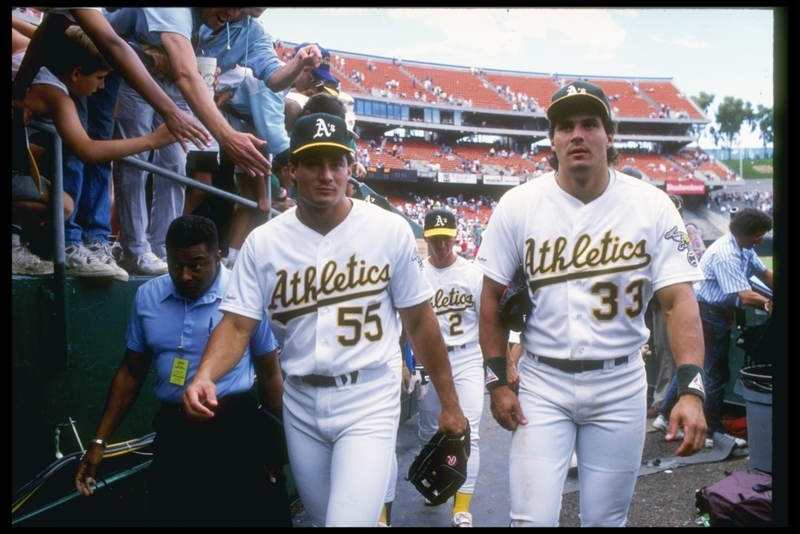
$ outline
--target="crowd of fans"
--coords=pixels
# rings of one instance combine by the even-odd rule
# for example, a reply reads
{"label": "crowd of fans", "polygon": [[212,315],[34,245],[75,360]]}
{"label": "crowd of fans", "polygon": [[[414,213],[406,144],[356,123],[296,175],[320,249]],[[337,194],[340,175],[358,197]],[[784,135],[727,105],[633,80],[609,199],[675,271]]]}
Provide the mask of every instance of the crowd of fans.
{"label": "crowd of fans", "polygon": [[747,190],[749,191],[717,191],[709,194],[707,208],[712,210],[712,204],[721,213],[727,213],[733,208],[754,208],[773,216],[774,198],[774,193],[771,191]]}

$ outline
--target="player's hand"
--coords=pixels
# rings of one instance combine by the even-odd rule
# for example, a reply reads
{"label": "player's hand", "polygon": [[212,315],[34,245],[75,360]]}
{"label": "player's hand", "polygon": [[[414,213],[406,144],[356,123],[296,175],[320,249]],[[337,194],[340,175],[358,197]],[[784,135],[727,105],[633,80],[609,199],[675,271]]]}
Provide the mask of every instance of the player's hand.
{"label": "player's hand", "polygon": [[366,176],[367,172],[364,166],[359,162],[356,162],[353,164],[354,172],[357,178],[362,178]]}
{"label": "player's hand", "polygon": [[304,68],[317,68],[322,62],[322,56],[321,52],[317,46],[313,44],[310,44],[298,50],[294,57]]}
{"label": "player's hand", "polygon": [[260,150],[266,145],[266,141],[259,139],[251,134],[239,132],[231,129],[220,144],[223,149],[229,156],[233,162],[251,176],[269,176],[271,172],[271,165]]}
{"label": "player's hand", "polygon": [[96,469],[102,460],[104,452],[104,449],[98,444],[92,443],[78,463],[74,478],[75,486],[77,491],[86,497],[91,496],[94,492],[94,487],[96,486],[95,475]]}
{"label": "player's hand", "polygon": [[451,435],[461,435],[467,430],[468,422],[459,405],[457,403],[452,406],[447,408],[443,407],[439,415],[438,420],[439,426],[438,430]]}
{"label": "player's hand", "polygon": [[704,449],[707,432],[707,426],[703,411],[703,402],[698,396],[691,394],[684,394],[679,399],[677,403],[671,411],[669,423],[665,438],[668,442],[673,439],[678,429],[682,426],[684,433],[684,440],[676,451],[676,456],[688,456]]}
{"label": "player's hand", "polygon": [[650,348],[649,344],[644,344],[640,349],[640,353],[642,357],[642,359],[646,361],[648,357],[652,356],[652,351]]}
{"label": "player's hand", "polygon": [[520,378],[518,371],[517,366],[511,359],[507,359],[507,374],[508,388],[513,392],[518,391]]}
{"label": "player's hand", "polygon": [[417,394],[417,401],[422,400],[426,395],[430,386],[430,381],[427,375],[427,373],[422,366],[416,366],[414,373],[410,375],[407,381],[407,393],[412,394],[417,386],[420,386]]}
{"label": "player's hand", "polygon": [[209,407],[215,408],[218,404],[216,396],[216,385],[210,380],[196,378],[189,386],[185,392],[182,400],[183,408],[190,420],[199,421],[209,419],[214,417],[214,413]]}
{"label": "player's hand", "polygon": [[194,144],[201,150],[210,146],[212,137],[210,135],[196,118],[175,106],[173,112],[163,116],[166,126],[179,142],[186,153],[189,153],[188,141]]}
{"label": "player's hand", "polygon": [[500,386],[490,390],[490,405],[493,416],[500,426],[507,430],[512,431],[516,429],[519,424],[527,425],[528,421],[522,412],[518,398],[508,386]]}

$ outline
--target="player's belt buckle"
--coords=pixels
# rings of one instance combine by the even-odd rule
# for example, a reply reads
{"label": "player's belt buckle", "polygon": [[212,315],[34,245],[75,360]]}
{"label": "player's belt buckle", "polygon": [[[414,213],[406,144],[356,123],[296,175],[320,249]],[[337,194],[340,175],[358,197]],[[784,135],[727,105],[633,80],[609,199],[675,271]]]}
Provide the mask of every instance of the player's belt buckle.
{"label": "player's belt buckle", "polygon": [[[581,373],[586,371],[599,370],[604,368],[605,360],[569,360],[552,358],[540,356],[536,356],[539,362],[569,373]],[[629,356],[622,356],[614,359],[614,366],[620,365],[629,362]]]}
{"label": "player's belt buckle", "polygon": [[315,387],[334,387],[343,386],[349,384],[354,384],[358,382],[359,375],[359,371],[354,371],[350,373],[336,376],[327,376],[314,374],[300,377],[301,381],[306,384]]}

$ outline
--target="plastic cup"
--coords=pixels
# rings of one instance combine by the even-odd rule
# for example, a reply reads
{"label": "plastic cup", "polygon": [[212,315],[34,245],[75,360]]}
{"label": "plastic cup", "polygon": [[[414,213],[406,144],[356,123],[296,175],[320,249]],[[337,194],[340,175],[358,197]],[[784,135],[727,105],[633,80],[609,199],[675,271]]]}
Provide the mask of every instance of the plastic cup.
{"label": "plastic cup", "polygon": [[197,67],[213,99],[214,93],[214,84],[216,73],[216,67],[217,61],[215,57],[197,57]]}

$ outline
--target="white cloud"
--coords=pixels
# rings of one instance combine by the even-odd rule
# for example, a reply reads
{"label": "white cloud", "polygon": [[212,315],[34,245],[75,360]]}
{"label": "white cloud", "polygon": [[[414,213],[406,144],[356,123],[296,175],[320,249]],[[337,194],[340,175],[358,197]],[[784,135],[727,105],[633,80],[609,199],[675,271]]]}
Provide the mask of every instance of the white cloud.
{"label": "white cloud", "polygon": [[707,42],[703,41],[699,41],[689,36],[685,36],[672,42],[682,48],[697,49],[707,49],[711,47]]}
{"label": "white cloud", "polygon": [[664,41],[663,36],[660,34],[651,34],[650,36],[651,40],[652,40],[658,43],[663,43]]}

